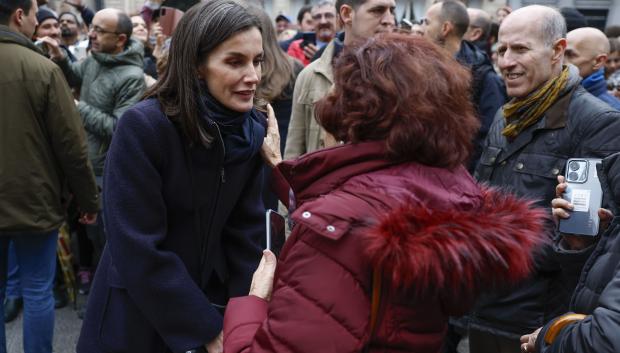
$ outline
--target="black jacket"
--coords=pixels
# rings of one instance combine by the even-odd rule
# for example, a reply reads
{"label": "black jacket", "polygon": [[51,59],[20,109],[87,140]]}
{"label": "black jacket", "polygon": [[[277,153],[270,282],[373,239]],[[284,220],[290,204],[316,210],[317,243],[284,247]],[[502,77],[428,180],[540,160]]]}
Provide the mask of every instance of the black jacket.
{"label": "black jacket", "polygon": [[476,109],[477,115],[481,123],[480,129],[476,137],[470,165],[468,169],[472,172],[480,157],[485,139],[496,114],[499,108],[504,105],[507,99],[504,85],[501,79],[495,72],[491,62],[486,54],[471,43],[467,41],[462,41],[460,49],[455,58],[463,65],[467,67],[471,70],[472,78],[472,101]]}
{"label": "black jacket", "polygon": [[[579,85],[580,79],[576,68],[572,65],[569,82],[562,96],[537,123],[524,130],[511,142],[502,133],[505,123],[502,111],[499,111],[488,135],[480,162],[474,175],[479,181],[504,188],[519,195],[536,200],[541,207],[550,207],[550,201],[554,198],[558,175],[563,175],[567,159],[575,157],[594,157],[603,158],[620,150],[620,113],[587,92]],[[504,288],[496,293],[490,294],[479,303],[471,321],[472,327],[513,338],[531,332],[558,315],[566,312],[570,295],[576,284],[580,268],[563,266],[562,264],[581,264],[585,261],[583,254],[561,251],[549,246],[538,255],[536,268],[530,279],[515,288]],[[549,238],[554,234],[550,225]]]}
{"label": "black jacket", "polygon": [[620,351],[620,267],[620,218],[618,206],[620,202],[620,154],[614,154],[603,161],[599,177],[604,194],[611,199],[609,207],[616,216],[611,224],[602,236],[591,256],[583,268],[580,279],[570,303],[570,311],[588,315],[586,319],[564,328],[550,347],[545,344],[543,338],[552,323],[547,324],[539,334],[537,344],[539,353],[584,353],[588,352],[605,353],[615,353]]}

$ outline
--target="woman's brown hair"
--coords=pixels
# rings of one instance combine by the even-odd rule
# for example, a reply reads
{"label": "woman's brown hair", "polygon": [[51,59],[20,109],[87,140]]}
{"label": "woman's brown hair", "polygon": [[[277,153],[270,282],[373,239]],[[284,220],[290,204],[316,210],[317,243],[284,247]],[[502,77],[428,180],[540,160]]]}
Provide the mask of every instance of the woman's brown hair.
{"label": "woman's brown hair", "polygon": [[466,162],[472,148],[472,142],[479,126],[470,98],[470,85],[471,75],[444,50],[424,38],[401,34],[391,33],[373,37],[364,43],[346,48],[335,64],[335,86],[332,92],[317,104],[317,119],[322,127],[339,140],[354,143],[375,140],[385,140],[389,158],[398,161],[415,161],[432,166],[453,168]]}

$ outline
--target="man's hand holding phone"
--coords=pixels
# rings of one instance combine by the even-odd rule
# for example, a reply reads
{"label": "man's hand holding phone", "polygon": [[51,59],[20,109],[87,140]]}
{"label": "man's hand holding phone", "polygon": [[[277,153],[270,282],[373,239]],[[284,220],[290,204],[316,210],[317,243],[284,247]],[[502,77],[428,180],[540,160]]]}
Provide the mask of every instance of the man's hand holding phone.
{"label": "man's hand holding phone", "polygon": [[312,60],[316,54],[318,50],[317,46],[313,44],[309,43],[303,47],[304,55],[308,60]]}
{"label": "man's hand holding phone", "polygon": [[[560,220],[570,218],[570,212],[574,209],[573,205],[562,197],[568,187],[564,176],[558,176],[558,184],[556,187],[556,198],[552,200],[552,213],[555,224],[559,224]],[[563,233],[562,235],[564,240],[572,250],[580,250],[585,248],[592,244],[595,239],[591,237],[585,237]],[[602,208],[598,208],[598,215],[600,219],[600,229],[605,230],[613,218],[613,214],[609,210]]]}

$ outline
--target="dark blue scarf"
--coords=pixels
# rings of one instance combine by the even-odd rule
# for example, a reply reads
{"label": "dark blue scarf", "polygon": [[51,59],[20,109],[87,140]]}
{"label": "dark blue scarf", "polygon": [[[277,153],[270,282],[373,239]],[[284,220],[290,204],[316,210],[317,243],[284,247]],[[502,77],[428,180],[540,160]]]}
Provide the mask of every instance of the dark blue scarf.
{"label": "dark blue scarf", "polygon": [[253,108],[247,112],[236,112],[224,106],[211,95],[205,84],[201,82],[202,97],[199,101],[201,110],[203,112],[203,118],[208,121],[213,121],[218,127],[222,137],[225,150],[224,165],[241,163],[247,161],[256,155],[260,151],[266,132],[266,117]]}

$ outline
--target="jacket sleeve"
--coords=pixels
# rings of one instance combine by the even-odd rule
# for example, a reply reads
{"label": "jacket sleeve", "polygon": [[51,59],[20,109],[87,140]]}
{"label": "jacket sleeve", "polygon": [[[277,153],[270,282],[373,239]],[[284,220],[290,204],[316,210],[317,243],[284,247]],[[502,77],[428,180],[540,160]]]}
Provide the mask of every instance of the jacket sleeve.
{"label": "jacket sleeve", "polygon": [[[358,280],[337,261],[319,250],[325,240],[308,228],[298,223],[283,249],[276,272],[273,294],[268,305],[256,297],[248,296],[230,301],[225,314],[224,325],[224,351],[228,353],[252,352],[305,353],[317,352],[328,353],[345,353],[360,352],[368,338],[368,319],[370,315],[370,300]],[[352,243],[342,244],[338,243],[331,246],[339,246],[346,252],[345,248],[354,247]]]}
{"label": "jacket sleeve", "polygon": [[284,153],[284,159],[292,159],[300,156],[306,153],[306,135],[307,137],[306,110],[304,104],[300,103],[299,99],[304,89],[306,89],[306,83],[308,72],[308,70],[302,70],[297,79],[295,85],[292,104],[292,110],[288,133]]}
{"label": "jacket sleeve", "polygon": [[538,337],[537,342],[538,353],[587,353],[591,352],[602,353],[613,353],[620,352],[620,318],[620,268],[616,268],[616,272],[614,277],[605,288],[601,294],[598,304],[594,312],[583,320],[565,327],[559,334],[551,345],[547,345],[544,341],[544,337],[551,325],[550,323],[543,327]]}
{"label": "jacket sleeve", "polygon": [[60,69],[56,67],[51,72],[47,101],[48,100],[45,123],[55,155],[68,181],[71,190],[77,200],[80,210],[91,213],[95,213],[100,209],[99,200],[99,194],[90,162],[88,158],[85,134],[70,91]]}
{"label": "jacket sleeve", "polygon": [[79,62],[71,62],[67,54],[65,57],[56,63],[62,70],[68,83],[70,83],[72,88],[77,88],[81,87],[84,68],[88,64],[88,60],[84,60]]}
{"label": "jacket sleeve", "polygon": [[115,129],[119,119],[126,110],[139,101],[145,89],[144,76],[138,76],[125,79],[122,85],[117,89],[116,96],[116,103],[111,114],[103,111],[83,101],[79,101],[78,109],[82,118],[85,129],[89,132],[95,135],[105,137],[111,137]]}
{"label": "jacket sleeve", "polygon": [[176,254],[161,247],[168,237],[167,205],[161,192],[163,187],[162,170],[167,167],[162,157],[166,154],[160,127],[138,110],[132,109],[124,115],[115,134],[109,151],[105,170],[104,189],[105,221],[108,249],[120,281],[131,299],[173,352],[183,352],[210,342],[222,330],[222,318],[190,275],[182,259]]}

